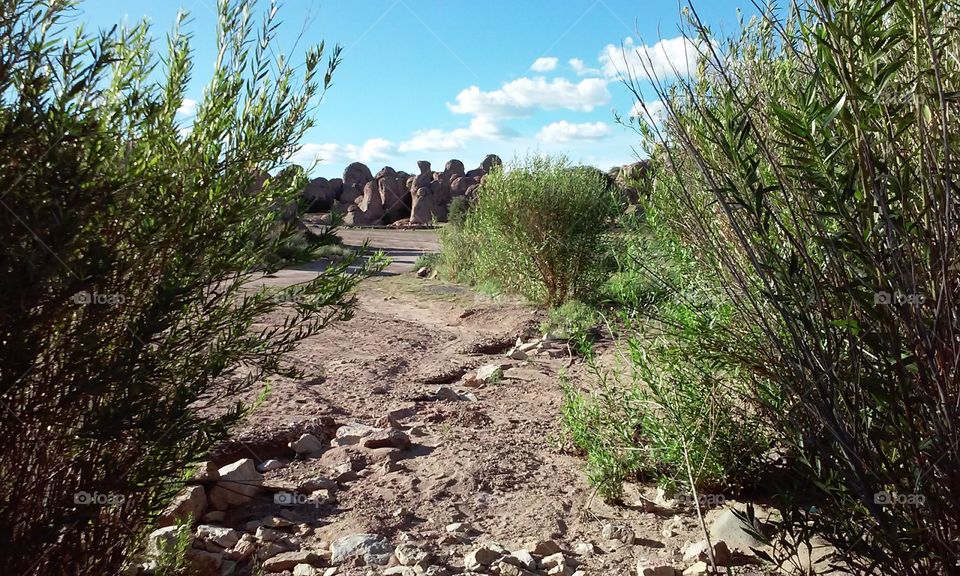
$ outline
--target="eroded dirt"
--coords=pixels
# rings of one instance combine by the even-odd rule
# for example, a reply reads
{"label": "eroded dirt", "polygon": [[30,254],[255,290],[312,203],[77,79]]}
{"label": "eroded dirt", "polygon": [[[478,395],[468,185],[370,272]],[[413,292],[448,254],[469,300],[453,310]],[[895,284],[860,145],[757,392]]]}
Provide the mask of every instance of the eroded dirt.
{"label": "eroded dirt", "polygon": [[[435,232],[349,231],[347,243],[359,244],[364,237],[405,257],[385,274],[362,283],[356,315],[303,342],[290,359],[303,369],[305,377],[299,380],[273,379],[270,394],[240,431],[219,464],[242,453],[261,462],[274,457],[290,464],[265,474],[269,490],[248,505],[231,508],[223,524],[243,530],[245,524],[275,513],[302,525],[300,549],[326,549],[331,541],[352,533],[383,534],[394,546],[406,541],[433,553],[451,575],[463,572],[463,556],[476,543],[497,542],[513,551],[534,540],[553,539],[570,552],[582,541],[598,545],[598,554],[574,556],[584,574],[635,574],[637,561],[682,566],[681,545],[702,539],[694,516],[659,512],[644,504],[643,496],[652,499],[655,486],[627,486],[626,506],[609,506],[596,498],[587,482],[582,459],[559,450],[562,379],[578,384],[589,377],[580,358],[567,354],[521,361],[507,359],[501,351],[519,337],[537,337],[542,313],[516,300],[493,300],[462,287],[416,276],[411,269],[417,254],[436,248]],[[401,428],[413,443],[408,449],[332,446],[316,458],[296,459],[284,443],[308,426],[327,444],[336,427],[352,423]],[[295,489],[311,478],[333,478],[347,461],[355,472],[341,477],[328,502],[310,501],[292,506],[278,505],[274,492]],[[493,361],[505,365],[501,381],[478,388],[463,386],[462,374]],[[601,537],[603,525],[612,522],[632,526],[638,538],[632,545],[612,546]],[[476,400],[436,400],[433,395],[441,384],[476,396]],[[455,522],[469,522],[477,531],[468,537],[451,536],[444,527]],[[343,565],[336,574],[381,574],[385,567]],[[310,272],[302,270],[278,274],[271,283],[301,282]],[[668,521],[675,530],[669,537],[660,532]],[[280,315],[266,322],[281,322]]]}

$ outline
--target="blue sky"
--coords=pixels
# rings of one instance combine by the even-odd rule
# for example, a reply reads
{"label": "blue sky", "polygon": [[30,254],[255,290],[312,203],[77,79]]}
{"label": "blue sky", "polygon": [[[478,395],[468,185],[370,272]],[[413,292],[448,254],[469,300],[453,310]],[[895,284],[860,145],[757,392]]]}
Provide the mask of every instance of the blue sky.
{"label": "blue sky", "polygon": [[[280,7],[282,51],[299,61],[306,46],[325,40],[328,46],[338,43],[344,46],[344,60],[334,77],[334,85],[316,111],[316,126],[307,134],[293,160],[305,165],[318,155],[322,160],[312,174],[335,177],[352,161],[365,161],[375,173],[383,165],[414,172],[417,160],[430,160],[436,168],[453,157],[474,168],[486,153],[496,153],[506,160],[529,153],[564,153],[573,161],[605,168],[634,161],[638,135],[615,122],[614,111],[629,115],[635,103],[616,77],[616,70],[636,61],[636,50],[646,51],[662,74],[686,67],[688,53],[679,33],[681,4],[668,1],[633,0],[285,0]],[[194,34],[195,67],[188,99],[199,100],[214,62],[215,0],[150,1],[146,0],[88,0],[81,4],[81,19],[94,28],[148,17],[155,37],[162,42],[180,8],[191,14],[188,30]],[[717,32],[736,30],[737,8],[753,13],[749,0],[704,0],[693,3],[702,18]],[[182,116],[189,122],[191,102],[185,102]],[[629,48],[625,61],[621,44]]]}

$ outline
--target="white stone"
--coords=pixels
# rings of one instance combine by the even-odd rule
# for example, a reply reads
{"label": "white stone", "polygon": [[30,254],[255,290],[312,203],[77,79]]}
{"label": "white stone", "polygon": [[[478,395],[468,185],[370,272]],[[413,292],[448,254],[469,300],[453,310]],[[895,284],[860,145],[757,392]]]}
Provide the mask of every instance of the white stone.
{"label": "white stone", "polygon": [[289,443],[289,447],[299,455],[311,457],[316,457],[321,455],[325,449],[322,444],[313,434],[303,434],[295,441]]}
{"label": "white stone", "polygon": [[210,491],[209,500],[212,507],[218,510],[224,510],[233,505],[244,504],[252,500],[262,486],[263,480],[263,475],[257,471],[254,460],[247,458],[235,462],[219,469],[219,481]]}
{"label": "white stone", "polygon": [[231,548],[238,543],[241,534],[235,530],[226,527],[210,525],[199,525],[196,530],[196,534],[198,538],[211,542],[222,548]]}

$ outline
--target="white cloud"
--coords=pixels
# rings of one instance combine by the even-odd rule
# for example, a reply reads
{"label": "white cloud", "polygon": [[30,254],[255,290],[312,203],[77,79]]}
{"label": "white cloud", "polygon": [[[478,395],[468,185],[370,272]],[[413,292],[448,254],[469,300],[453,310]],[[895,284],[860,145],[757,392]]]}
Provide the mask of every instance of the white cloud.
{"label": "white cloud", "polygon": [[564,121],[559,121],[548,125],[542,128],[538,135],[538,139],[544,142],[554,143],[559,142],[567,142],[577,140],[597,140],[602,139],[611,134],[611,128],[606,124],[602,122],[590,123],[581,123],[577,124]]}
{"label": "white cloud", "polygon": [[177,113],[182,115],[189,116],[194,115],[196,111],[198,103],[196,100],[186,98],[182,100],[181,106],[177,109]]}
{"label": "white cloud", "polygon": [[456,98],[456,103],[447,103],[448,108],[456,113],[495,118],[504,118],[528,116],[537,109],[565,109],[588,112],[599,106],[610,102],[610,94],[607,88],[608,80],[599,78],[585,79],[576,84],[562,78],[556,78],[550,81],[543,78],[529,78],[523,77],[505,84],[498,90],[487,92],[482,91],[475,85],[460,92]]}
{"label": "white cloud", "polygon": [[574,58],[567,61],[570,66],[578,76],[589,75],[598,75],[602,73],[601,69],[587,67],[583,60]]}
{"label": "white cloud", "polygon": [[358,160],[362,162],[367,162],[383,160],[391,158],[394,147],[394,143],[383,138],[373,138],[366,141],[356,152]]}
{"label": "white cloud", "polygon": [[548,72],[556,69],[558,62],[558,58],[554,57],[540,57],[531,65],[530,70],[537,72]]}
{"label": "white cloud", "polygon": [[465,148],[468,142],[475,140],[489,140],[508,137],[514,134],[512,130],[501,128],[492,118],[485,116],[476,116],[467,128],[460,128],[449,131],[437,129],[424,130],[415,132],[409,139],[401,143],[398,148],[399,152],[426,151],[444,151],[461,150]]}
{"label": "white cloud", "polygon": [[647,113],[652,116],[655,122],[661,122],[666,118],[667,112],[665,104],[660,100],[652,100],[644,103],[647,109],[647,112],[644,111],[640,101],[636,101],[633,105],[630,112],[630,116],[647,119]]}
{"label": "white cloud", "polygon": [[635,44],[633,39],[628,37],[624,41],[622,47],[610,44],[605,47],[599,58],[604,73],[609,77],[615,77],[620,73],[627,75],[628,73],[640,78],[652,79],[652,77],[667,78],[677,75],[685,76],[695,72],[697,52],[696,46],[690,41],[683,37],[662,40],[651,46]]}
{"label": "white cloud", "polygon": [[362,145],[327,143],[306,143],[291,156],[290,161],[302,165],[309,165],[316,161],[322,164],[328,164],[359,161],[364,163],[387,160],[391,158],[395,147],[394,142],[381,138],[374,138],[366,140]]}

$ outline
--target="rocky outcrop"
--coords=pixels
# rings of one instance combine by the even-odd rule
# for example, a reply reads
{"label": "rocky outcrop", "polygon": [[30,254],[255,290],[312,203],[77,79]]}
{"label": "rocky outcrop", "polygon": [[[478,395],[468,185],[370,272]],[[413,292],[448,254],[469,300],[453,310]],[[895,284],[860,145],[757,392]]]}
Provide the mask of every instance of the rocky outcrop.
{"label": "rocky outcrop", "polygon": [[478,168],[466,172],[463,161],[455,159],[446,162],[442,171],[434,171],[429,161],[418,161],[418,174],[412,175],[389,166],[383,167],[374,175],[366,165],[356,162],[346,167],[342,178],[329,179],[321,177],[311,180],[303,192],[303,200],[308,212],[337,211],[344,216],[344,223],[348,225],[383,225],[400,224],[425,225],[446,221],[451,200],[458,196],[475,197],[483,176],[503,164],[498,155],[486,155]]}

